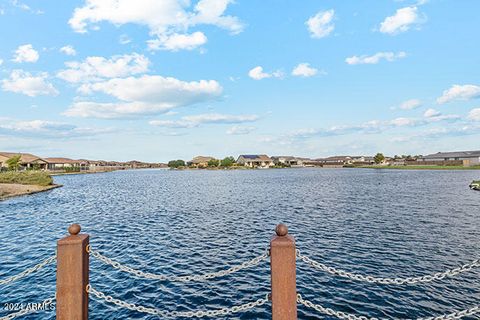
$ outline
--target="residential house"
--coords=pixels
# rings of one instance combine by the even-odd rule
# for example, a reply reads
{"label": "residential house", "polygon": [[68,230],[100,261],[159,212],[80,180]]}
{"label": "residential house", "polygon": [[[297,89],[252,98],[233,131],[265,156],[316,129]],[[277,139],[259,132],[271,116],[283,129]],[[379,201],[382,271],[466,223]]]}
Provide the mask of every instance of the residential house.
{"label": "residential house", "polygon": [[56,158],[55,157],[51,157],[49,158],[45,158],[45,160],[48,164],[48,170],[54,171],[59,170],[66,170],[66,168],[72,168],[76,167],[80,168],[81,164],[81,161],[67,158],[60,157]]}
{"label": "residential house", "polygon": [[7,160],[13,157],[20,155],[20,170],[31,169],[45,170],[47,167],[47,162],[43,159],[35,155],[27,153],[18,153],[4,152],[0,152],[0,168],[5,170],[8,166],[6,163]]}
{"label": "residential house", "polygon": [[326,168],[335,168],[342,167],[347,164],[352,164],[352,157],[348,156],[333,156],[325,158],[317,159],[316,160],[316,161]]}
{"label": "residential house", "polygon": [[464,166],[480,165],[480,151],[460,151],[458,152],[440,152],[421,157],[417,160],[418,163],[425,162],[423,163],[430,162],[434,163],[443,162],[446,164],[449,162],[452,164],[457,161],[460,165],[460,161]]}
{"label": "residential house", "polygon": [[236,162],[247,167],[255,167],[266,168],[274,166],[274,163],[272,159],[266,155],[240,155],[237,160]]}
{"label": "residential house", "polygon": [[271,158],[274,162],[276,164],[285,165],[295,167],[300,167],[304,166],[304,158],[299,158],[292,156],[272,156]]}
{"label": "residential house", "polygon": [[190,165],[196,167],[207,167],[210,160],[215,160],[215,158],[208,156],[197,156],[187,163]]}

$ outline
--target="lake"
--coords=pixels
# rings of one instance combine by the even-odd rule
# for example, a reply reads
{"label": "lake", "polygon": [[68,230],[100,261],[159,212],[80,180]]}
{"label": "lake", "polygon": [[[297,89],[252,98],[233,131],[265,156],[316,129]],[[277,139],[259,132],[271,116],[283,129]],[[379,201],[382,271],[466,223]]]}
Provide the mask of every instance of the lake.
{"label": "lake", "polygon": [[[124,264],[157,274],[180,275],[218,271],[256,257],[267,249],[276,224],[282,222],[289,226],[289,233],[295,236],[297,247],[304,254],[327,265],[354,272],[384,277],[426,275],[456,267],[480,257],[480,192],[471,191],[467,184],[480,177],[480,171],[434,171],[306,168],[302,169],[206,171],[137,170],[87,175],[56,176],[54,181],[65,186],[45,193],[11,199],[0,203],[0,279],[17,273],[54,254],[57,240],[65,235],[70,223],[80,223],[84,232],[91,235],[90,243],[94,249]],[[480,269],[428,284],[404,286],[375,285],[336,277],[311,269],[302,262],[297,262],[297,290],[305,298],[334,309],[371,317],[410,318],[434,316],[479,305],[480,297]],[[185,311],[231,306],[262,298],[270,291],[269,266],[267,262],[225,277],[194,283],[172,283],[134,278],[92,258],[90,281],[97,289],[122,300],[161,309]],[[39,302],[53,295],[55,290],[54,265],[12,284],[0,287],[1,316],[8,314],[3,310],[5,303]],[[158,318],[104,304],[90,299],[90,319],[154,319]],[[228,319],[269,319],[270,303],[247,312],[236,314]],[[299,319],[318,319],[323,315],[299,305]],[[41,312],[21,319],[54,319],[54,312]]]}

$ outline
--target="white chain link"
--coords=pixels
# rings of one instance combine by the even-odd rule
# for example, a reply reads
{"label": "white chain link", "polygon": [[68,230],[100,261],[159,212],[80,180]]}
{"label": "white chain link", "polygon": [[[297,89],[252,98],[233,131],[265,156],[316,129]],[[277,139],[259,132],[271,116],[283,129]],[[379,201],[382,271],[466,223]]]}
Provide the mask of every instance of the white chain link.
{"label": "white chain link", "polygon": [[212,310],[184,311],[185,312],[177,311],[170,311],[138,305],[120,300],[96,290],[90,285],[87,286],[87,291],[96,297],[105,301],[130,310],[159,316],[163,318],[176,318],[180,317],[187,318],[195,318],[210,317],[223,316],[255,308],[263,305],[269,301],[268,294],[263,298],[237,306]]}
{"label": "white chain link", "polygon": [[462,273],[470,271],[474,268],[480,267],[480,259],[475,260],[472,262],[459,267],[442,272],[435,273],[432,275],[428,275],[415,277],[399,278],[387,278],[368,276],[360,274],[357,274],[343,270],[334,268],[313,260],[308,257],[301,254],[297,249],[296,254],[297,258],[314,268],[331,274],[357,281],[390,285],[397,285],[423,283],[444,279],[446,277],[452,277]]}
{"label": "white chain link", "polygon": [[[315,310],[321,313],[338,318],[344,320],[380,320],[374,317],[370,318],[365,316],[358,316],[324,307],[321,305],[312,303],[311,301],[303,299],[303,297],[299,294],[297,294],[297,302],[307,307]],[[480,312],[480,306],[475,306],[475,307],[468,309],[460,311],[456,311],[452,313],[439,316],[435,317],[419,318],[416,320],[450,320],[459,319],[463,317],[470,316]]]}
{"label": "white chain link", "polygon": [[[33,308],[24,308],[17,312],[11,313],[5,316],[1,317],[0,316],[0,320],[11,320],[18,317],[24,316],[24,315],[32,313],[42,311],[46,311]],[[45,300],[40,304],[44,305],[49,305],[55,302],[55,298],[53,297],[54,298],[49,298]]]}
{"label": "white chain link", "polygon": [[164,281],[179,282],[201,281],[224,276],[237,272],[243,269],[249,268],[257,265],[268,258],[269,253],[267,251],[261,255],[251,260],[244,262],[241,264],[222,271],[215,272],[198,275],[177,276],[161,275],[146,272],[123,265],[116,261],[111,259],[88,247],[88,250],[91,255],[104,263],[110,265],[115,268],[141,278]]}
{"label": "white chain link", "polygon": [[39,270],[49,264],[55,261],[57,256],[53,256],[32,267],[27,269],[16,275],[8,277],[4,279],[0,279],[0,285],[4,285],[18,280],[22,278],[27,276],[32,273]]}

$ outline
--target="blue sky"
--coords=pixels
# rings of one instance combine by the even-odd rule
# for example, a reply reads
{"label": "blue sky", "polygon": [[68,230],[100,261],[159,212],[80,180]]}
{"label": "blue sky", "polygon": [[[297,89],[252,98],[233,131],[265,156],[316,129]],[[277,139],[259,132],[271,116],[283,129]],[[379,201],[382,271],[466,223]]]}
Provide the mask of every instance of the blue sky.
{"label": "blue sky", "polygon": [[173,158],[189,159],[196,155],[212,155],[218,157],[248,153],[318,157],[332,155],[389,154],[424,154],[438,151],[480,149],[480,47],[478,39],[480,2],[444,0],[289,1],[169,0],[123,0],[41,1],[2,0],[0,4],[0,150],[29,152],[44,156],[122,160],[166,161]]}

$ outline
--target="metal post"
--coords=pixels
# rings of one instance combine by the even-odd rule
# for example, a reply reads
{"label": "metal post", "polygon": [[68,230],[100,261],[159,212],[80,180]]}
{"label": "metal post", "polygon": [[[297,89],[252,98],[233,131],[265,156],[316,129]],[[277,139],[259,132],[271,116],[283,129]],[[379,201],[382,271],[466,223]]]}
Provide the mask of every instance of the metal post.
{"label": "metal post", "polygon": [[279,224],[276,228],[276,234],[272,239],[270,243],[271,273],[271,288],[272,310],[272,320],[297,320],[297,311],[296,272],[296,258],[295,241],[293,237],[289,235],[287,226],[283,224]]}
{"label": "metal post", "polygon": [[56,295],[56,320],[88,320],[88,299],[87,286],[89,282],[89,255],[87,251],[87,247],[89,243],[89,235],[85,234],[79,234],[81,227],[77,224],[73,224],[68,229],[70,235],[61,239],[57,243],[57,272]]}

